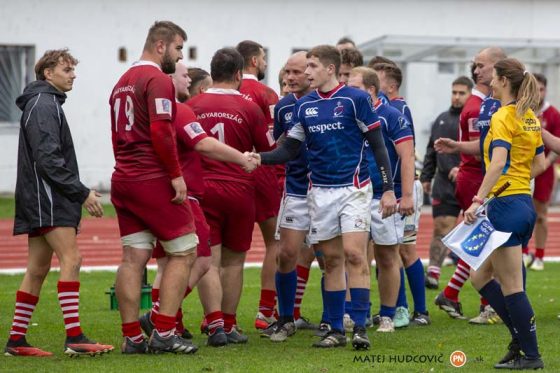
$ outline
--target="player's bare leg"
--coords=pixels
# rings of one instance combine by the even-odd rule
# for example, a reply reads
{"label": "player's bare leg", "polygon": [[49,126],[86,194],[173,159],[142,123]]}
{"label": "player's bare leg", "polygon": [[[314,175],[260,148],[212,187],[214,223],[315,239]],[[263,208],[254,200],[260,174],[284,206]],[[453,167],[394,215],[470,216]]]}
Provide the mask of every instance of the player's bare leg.
{"label": "player's bare leg", "polygon": [[429,257],[429,264],[428,266],[425,284],[427,288],[436,289],[439,287],[439,280],[441,267],[448,251],[447,247],[443,244],[442,239],[444,236],[452,230],[456,222],[457,218],[453,216],[439,216],[434,219],[434,227],[432,239],[430,244]]}
{"label": "player's bare leg", "polygon": [[259,223],[265,246],[265,254],[261,271],[261,298],[259,304],[259,312],[255,321],[255,327],[258,329],[265,329],[274,319],[274,314],[276,290],[275,283],[275,275],[277,268],[276,262],[278,253],[279,244],[275,237],[277,217],[272,217]]}
{"label": "player's bare leg", "polygon": [[392,320],[395,314],[397,299],[400,283],[400,261],[398,245],[376,245],[374,251],[376,263],[378,271],[378,287],[381,307],[380,318],[386,317],[382,320],[379,332],[390,332],[394,330],[393,322]]}
{"label": "player's bare leg", "polygon": [[29,238],[28,243],[28,261],[26,270],[21,284],[19,290],[33,295],[38,297],[45,279],[49,272],[50,271],[53,251],[46,241],[44,236]]}
{"label": "player's bare leg", "polygon": [[222,309],[224,316],[224,329],[228,338],[228,343],[246,343],[249,339],[244,335],[239,333],[237,326],[236,315],[243,287],[243,272],[246,252],[238,252],[231,250],[226,247],[222,247],[220,275],[223,290],[222,299]]}
{"label": "player's bare leg", "polygon": [[197,255],[194,250],[183,255],[168,256],[168,261],[163,272],[160,287],[160,314],[167,315],[176,315],[177,311],[181,305],[188,282],[191,267]]}
{"label": "player's bare leg", "polygon": [[140,305],[141,289],[141,285],[144,268],[151,257],[151,250],[142,249],[138,249],[128,246],[124,246],[123,251],[122,260],[117,272],[115,286],[115,291],[119,305],[119,310],[121,317],[122,323],[130,323],[138,320],[138,312]]}

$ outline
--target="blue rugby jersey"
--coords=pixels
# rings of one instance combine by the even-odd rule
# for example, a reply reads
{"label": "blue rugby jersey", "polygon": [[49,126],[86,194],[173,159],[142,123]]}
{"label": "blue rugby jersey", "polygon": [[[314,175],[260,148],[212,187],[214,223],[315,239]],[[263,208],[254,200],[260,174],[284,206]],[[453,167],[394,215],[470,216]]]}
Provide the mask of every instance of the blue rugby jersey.
{"label": "blue rugby jersey", "polygon": [[[400,199],[402,195],[401,180],[401,161],[396,150],[396,145],[404,141],[413,140],[413,133],[412,128],[405,116],[401,114],[398,110],[390,105],[384,104],[379,99],[374,107],[380,119],[385,143],[390,161],[394,186],[395,198]],[[383,186],[381,176],[379,173],[373,154],[368,153],[367,158],[369,165],[369,170],[373,184],[374,198],[379,200],[383,193]]]}
{"label": "blue rugby jersey", "polygon": [[[486,137],[490,128],[490,121],[493,114],[502,106],[500,101],[489,96],[484,99],[481,105],[479,117],[476,125],[480,133],[479,144],[480,150],[480,154],[484,154],[483,151],[483,145]],[[485,166],[484,162],[481,162],[482,168],[482,172],[485,173]]]}
{"label": "blue rugby jersey", "polygon": [[295,104],[293,118],[294,124],[287,136],[306,142],[307,148],[308,165],[310,172],[310,181],[314,186],[327,187],[363,186],[370,182],[365,151],[366,145],[364,133],[380,126],[380,121],[373,108],[370,96],[364,91],[341,84],[328,93],[321,93],[316,90],[298,100]]}
{"label": "blue rugby jersey", "polygon": [[[286,168],[285,191],[287,195],[299,197],[306,197],[309,184],[307,161],[307,148],[303,142],[300,148],[298,157],[296,159],[286,163]],[[286,133],[293,127],[293,112],[295,104],[297,100],[296,96],[292,92],[281,99],[276,105],[274,111],[274,126],[276,137],[280,137],[281,133]]]}

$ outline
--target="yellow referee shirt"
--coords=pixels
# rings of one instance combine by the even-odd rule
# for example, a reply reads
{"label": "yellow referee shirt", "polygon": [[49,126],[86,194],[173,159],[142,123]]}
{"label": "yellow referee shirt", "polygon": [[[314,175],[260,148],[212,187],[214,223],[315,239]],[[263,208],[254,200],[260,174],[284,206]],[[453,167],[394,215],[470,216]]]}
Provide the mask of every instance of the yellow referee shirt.
{"label": "yellow referee shirt", "polygon": [[508,180],[511,186],[503,192],[501,196],[516,194],[531,194],[530,185],[531,170],[533,158],[538,154],[544,151],[540,122],[530,108],[522,118],[517,118],[515,105],[511,104],[500,108],[491,118],[490,129],[484,140],[484,160],[487,171],[492,157],[492,150],[497,147],[505,147],[508,151],[506,163],[498,181],[491,191],[491,195]]}

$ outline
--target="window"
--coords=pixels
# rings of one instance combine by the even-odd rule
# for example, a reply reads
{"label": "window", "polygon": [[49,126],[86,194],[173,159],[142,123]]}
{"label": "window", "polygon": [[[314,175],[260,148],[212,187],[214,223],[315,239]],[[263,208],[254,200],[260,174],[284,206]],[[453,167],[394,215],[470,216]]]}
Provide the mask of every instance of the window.
{"label": "window", "polygon": [[16,106],[15,101],[18,96],[22,93],[25,86],[34,80],[34,72],[35,50],[35,46],[0,45],[0,127],[11,127],[18,123],[21,115],[20,109]]}

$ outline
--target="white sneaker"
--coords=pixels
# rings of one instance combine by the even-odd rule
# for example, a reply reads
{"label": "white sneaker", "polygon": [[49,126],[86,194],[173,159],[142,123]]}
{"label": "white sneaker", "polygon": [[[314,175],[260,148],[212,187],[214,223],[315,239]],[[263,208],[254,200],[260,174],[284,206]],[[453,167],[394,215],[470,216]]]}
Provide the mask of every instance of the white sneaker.
{"label": "white sneaker", "polygon": [[389,317],[385,316],[381,316],[383,317],[380,317],[380,323],[377,332],[394,332],[395,330],[393,320]]}
{"label": "white sneaker", "polygon": [[355,323],[354,322],[351,318],[350,315],[345,313],[344,315],[343,322],[344,330],[347,332],[353,332],[354,327]]}
{"label": "white sneaker", "polygon": [[529,268],[533,263],[535,259],[534,255],[532,254],[523,254],[522,257],[523,263],[526,268]]}
{"label": "white sneaker", "polygon": [[485,325],[492,324],[496,324],[501,322],[501,318],[499,316],[490,305],[486,305],[479,315],[469,320],[469,323],[474,324]]}
{"label": "white sneaker", "polygon": [[543,260],[539,258],[535,258],[533,262],[529,268],[532,270],[537,271],[543,271],[544,269],[544,264]]}

